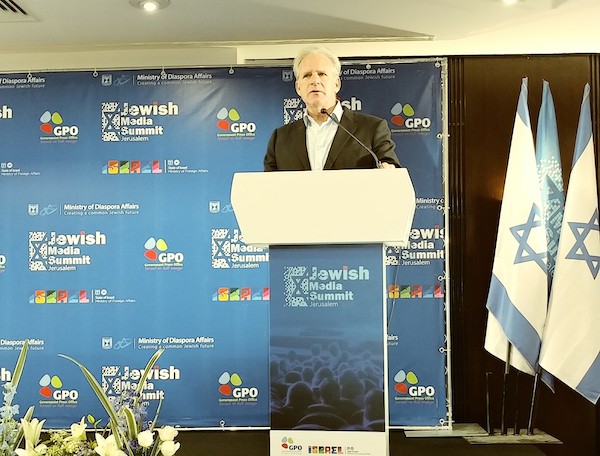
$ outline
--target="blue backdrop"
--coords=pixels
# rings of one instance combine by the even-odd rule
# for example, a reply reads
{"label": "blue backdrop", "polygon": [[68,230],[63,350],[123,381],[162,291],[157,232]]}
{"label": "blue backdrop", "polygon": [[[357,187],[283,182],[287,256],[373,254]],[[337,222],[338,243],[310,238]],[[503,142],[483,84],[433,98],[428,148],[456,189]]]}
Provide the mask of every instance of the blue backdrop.
{"label": "blue backdrop", "polygon": [[[35,404],[37,417],[47,419],[47,427],[66,427],[87,413],[103,416],[100,406],[77,366],[56,355],[63,353],[83,362],[113,396],[136,382],[136,376],[159,346],[167,349],[150,378],[145,398],[151,410],[164,397],[160,421],[185,427],[269,426],[269,314],[268,251],[249,247],[242,240],[229,201],[231,178],[236,171],[261,171],[266,144],[273,129],[300,116],[302,109],[289,68],[244,67],[90,72],[67,72],[0,75],[0,200],[3,214],[0,224],[0,380],[8,381],[23,339],[29,339],[31,349],[16,400],[22,409]],[[444,200],[442,178],[442,61],[387,62],[343,65],[341,99],[347,107],[384,117],[389,123],[401,162],[409,169],[417,194],[417,210],[409,250],[387,250],[389,335],[390,421],[393,426],[438,425],[446,419],[444,335]],[[242,393],[253,400],[240,401]]]}

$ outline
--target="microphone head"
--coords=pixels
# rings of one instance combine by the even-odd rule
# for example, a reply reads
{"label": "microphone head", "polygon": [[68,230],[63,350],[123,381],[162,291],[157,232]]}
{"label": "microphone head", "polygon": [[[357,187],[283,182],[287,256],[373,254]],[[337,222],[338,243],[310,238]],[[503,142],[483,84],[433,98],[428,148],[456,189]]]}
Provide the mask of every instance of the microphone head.
{"label": "microphone head", "polygon": [[321,114],[327,114],[327,110],[326,108],[322,108],[320,111]]}

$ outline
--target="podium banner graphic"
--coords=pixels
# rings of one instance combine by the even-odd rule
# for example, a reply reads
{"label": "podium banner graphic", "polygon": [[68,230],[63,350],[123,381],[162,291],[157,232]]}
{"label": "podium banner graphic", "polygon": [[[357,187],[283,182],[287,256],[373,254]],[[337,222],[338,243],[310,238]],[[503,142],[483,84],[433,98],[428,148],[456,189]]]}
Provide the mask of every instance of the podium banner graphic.
{"label": "podium banner graphic", "polygon": [[[113,397],[136,384],[140,371],[158,347],[165,348],[143,395],[151,417],[161,398],[160,424],[174,424],[190,428],[269,427],[269,314],[271,291],[268,274],[270,250],[245,244],[230,203],[230,185],[235,172],[259,171],[272,129],[301,115],[303,106],[296,93],[290,67],[225,67],[0,74],[0,205],[0,382],[9,381],[23,340],[29,339],[30,351],[15,401],[23,411],[35,404],[36,414],[49,428],[67,427],[85,415],[105,416],[101,406],[77,366],[58,356],[63,353],[83,363]],[[341,99],[345,106],[385,118],[390,125],[401,163],[408,169],[416,191],[417,207],[410,248],[403,250],[389,249],[385,254],[388,308],[397,294],[389,329],[390,380],[404,378],[389,399],[391,425],[438,425],[445,419],[444,357],[440,355],[444,334],[443,242],[442,128],[441,99],[442,61],[397,61],[386,63],[356,63],[343,65]],[[416,335],[409,330],[418,326],[423,330]],[[330,189],[332,198],[343,189]],[[402,195],[381,195],[391,200]]]}

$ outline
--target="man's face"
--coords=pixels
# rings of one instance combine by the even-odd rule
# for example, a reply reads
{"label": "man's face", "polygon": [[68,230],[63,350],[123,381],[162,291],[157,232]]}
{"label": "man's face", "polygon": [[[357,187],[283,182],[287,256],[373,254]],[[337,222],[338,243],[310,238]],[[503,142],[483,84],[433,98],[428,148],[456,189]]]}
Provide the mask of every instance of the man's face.
{"label": "man's face", "polygon": [[303,59],[299,66],[298,77],[295,84],[297,92],[305,103],[309,112],[318,113],[323,108],[328,109],[335,105],[336,101],[336,94],[340,90],[341,84],[340,79],[335,70],[333,64],[326,56],[319,54],[310,54]]}

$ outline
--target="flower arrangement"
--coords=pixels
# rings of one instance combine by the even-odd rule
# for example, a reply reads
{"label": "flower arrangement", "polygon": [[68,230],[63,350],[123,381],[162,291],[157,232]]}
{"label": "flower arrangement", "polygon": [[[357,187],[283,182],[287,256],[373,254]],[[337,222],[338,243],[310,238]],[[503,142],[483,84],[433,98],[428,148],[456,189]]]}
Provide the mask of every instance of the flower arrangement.
{"label": "flower arrangement", "polygon": [[[23,439],[23,430],[19,421],[15,420],[15,416],[19,414],[19,405],[13,403],[19,381],[24,367],[28,349],[28,343],[26,340],[15,365],[11,380],[3,385],[3,404],[0,408],[0,456],[12,456]],[[32,417],[34,408],[30,407],[24,416],[28,421]]]}
{"label": "flower arrangement", "polygon": [[[173,426],[167,426],[157,429],[155,426],[162,403],[160,402],[153,420],[148,422],[146,410],[140,400],[150,371],[164,351],[160,349],[151,357],[143,371],[136,389],[132,391],[123,391],[120,397],[111,400],[94,377],[84,365],[69,356],[58,355],[78,365],[108,415],[110,423],[104,428],[99,428],[100,421],[90,415],[71,425],[70,430],[49,431],[49,439],[40,441],[45,421],[33,417],[33,406],[18,423],[13,417],[18,414],[18,406],[12,403],[25,361],[28,347],[26,341],[20,354],[11,383],[5,384],[4,405],[0,410],[0,456],[160,456],[174,456],[181,444],[175,441],[178,432]],[[93,425],[93,439],[88,439],[87,424]],[[24,438],[26,448],[19,448]]]}

